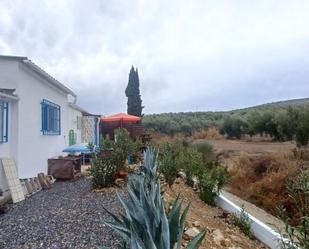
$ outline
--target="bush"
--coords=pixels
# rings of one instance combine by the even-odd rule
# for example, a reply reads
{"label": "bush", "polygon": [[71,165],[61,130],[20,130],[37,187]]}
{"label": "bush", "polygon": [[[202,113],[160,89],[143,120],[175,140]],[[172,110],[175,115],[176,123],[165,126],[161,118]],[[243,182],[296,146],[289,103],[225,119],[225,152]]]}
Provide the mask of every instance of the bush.
{"label": "bush", "polygon": [[[300,169],[302,164],[298,161],[293,159],[290,154],[276,153],[266,155],[249,157],[248,155],[242,153],[239,158],[235,160],[231,172],[230,170],[229,188],[230,192],[260,207],[274,215],[278,214],[277,213],[276,205],[281,204],[290,208],[290,202],[286,194],[286,183],[289,178],[295,176]],[[246,186],[246,191],[244,191],[244,186]]]}
{"label": "bush", "polygon": [[184,150],[180,157],[180,166],[184,171],[186,175],[186,182],[189,186],[193,186],[194,182],[193,181],[194,176],[198,176],[200,171],[202,171],[203,165],[202,154],[199,152],[194,148],[189,148]]}
{"label": "bush", "polygon": [[192,147],[196,149],[196,150],[202,154],[202,158],[204,163],[206,164],[215,160],[216,158],[216,157],[213,146],[210,144],[206,142],[201,142],[199,143],[193,144]]}
{"label": "bush", "polygon": [[193,132],[193,136],[192,134],[193,139],[221,139],[223,137],[219,132],[218,128],[214,127],[211,127],[206,130],[197,131]]}
{"label": "bush", "polygon": [[242,206],[239,214],[235,213],[231,216],[233,224],[240,228],[241,231],[247,236],[251,238],[253,238],[253,235],[251,229],[251,222],[249,217],[246,213],[244,209],[244,206]]}
{"label": "bush", "polygon": [[309,172],[301,171],[298,175],[287,182],[287,191],[289,199],[292,204],[292,208],[296,217],[294,217],[294,221],[291,220],[287,212],[285,207],[279,205],[278,210],[279,216],[285,224],[285,229],[284,233],[281,233],[282,240],[281,241],[281,248],[287,249],[309,248]]}
{"label": "bush", "polygon": [[95,158],[97,157],[93,158],[92,167],[91,166],[90,171],[92,178],[92,183],[94,188],[97,188],[110,187],[114,184],[116,177],[117,169],[112,157],[106,158]]}
{"label": "bush", "polygon": [[121,170],[125,169],[125,161],[127,160],[128,156],[129,155],[133,155],[133,160],[134,158],[135,162],[139,159],[140,147],[140,141],[138,140],[135,142],[130,138],[129,133],[126,129],[116,129],[115,132],[116,137],[115,141],[111,140],[108,138],[101,138],[101,151],[107,151],[111,152],[109,153],[112,158],[113,163],[116,165],[117,170]]}
{"label": "bush", "polygon": [[182,151],[183,153],[184,148],[179,142],[175,141],[164,141],[159,144],[159,171],[164,177],[169,186],[171,186],[174,182],[177,177],[178,172],[179,173],[181,166],[180,159]]}
{"label": "bush", "polygon": [[208,164],[206,169],[198,176],[198,181],[199,195],[201,199],[202,200],[206,203],[213,206],[215,205],[215,198],[218,196],[219,192],[227,181],[228,177],[228,173],[226,168],[221,165],[217,162],[213,162]]}

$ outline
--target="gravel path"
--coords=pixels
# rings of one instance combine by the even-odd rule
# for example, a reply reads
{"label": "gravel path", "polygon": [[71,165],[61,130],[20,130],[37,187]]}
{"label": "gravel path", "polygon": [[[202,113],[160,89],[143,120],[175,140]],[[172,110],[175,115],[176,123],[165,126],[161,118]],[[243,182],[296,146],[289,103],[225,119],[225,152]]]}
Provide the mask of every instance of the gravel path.
{"label": "gravel path", "polygon": [[115,191],[96,193],[91,192],[91,182],[83,178],[73,182],[56,182],[52,189],[39,192],[21,203],[10,206],[9,212],[0,216],[0,248],[11,249],[35,249],[40,248],[44,249],[85,248],[96,248],[99,246],[108,246],[112,248],[120,248],[120,236],[103,224],[103,221],[111,220],[108,214],[103,210],[102,206],[114,212],[119,212],[121,208],[116,195]]}

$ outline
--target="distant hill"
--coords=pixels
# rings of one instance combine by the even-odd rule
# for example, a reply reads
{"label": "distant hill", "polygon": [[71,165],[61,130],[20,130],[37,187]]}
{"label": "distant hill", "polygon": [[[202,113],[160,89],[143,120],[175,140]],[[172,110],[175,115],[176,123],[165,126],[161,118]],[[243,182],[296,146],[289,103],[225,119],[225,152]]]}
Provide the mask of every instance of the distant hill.
{"label": "distant hill", "polygon": [[187,134],[191,135],[193,131],[202,130],[211,127],[220,127],[223,123],[226,118],[232,118],[240,121],[245,123],[249,116],[253,114],[257,111],[259,113],[269,112],[274,114],[273,116],[286,112],[286,108],[289,106],[296,107],[305,106],[309,106],[309,98],[303,98],[301,99],[295,99],[264,104],[245,108],[227,111],[219,111],[211,112],[213,111],[201,112],[187,112],[169,113],[151,114],[145,115],[143,119],[143,123],[146,129],[150,131],[154,131],[171,135],[179,133]]}
{"label": "distant hill", "polygon": [[[302,98],[298,99],[293,99],[282,101],[273,102],[259,105],[254,106],[245,108],[237,109],[238,110],[258,109],[261,108],[278,108],[276,107],[282,108],[290,106],[298,106],[309,105],[309,98]],[[232,110],[235,111],[237,110]]]}

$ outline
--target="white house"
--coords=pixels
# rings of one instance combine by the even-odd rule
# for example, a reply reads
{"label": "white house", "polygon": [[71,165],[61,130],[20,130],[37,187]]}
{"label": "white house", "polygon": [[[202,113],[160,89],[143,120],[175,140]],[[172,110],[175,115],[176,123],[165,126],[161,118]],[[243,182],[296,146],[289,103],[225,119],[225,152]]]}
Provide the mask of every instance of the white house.
{"label": "white house", "polygon": [[[75,93],[47,73],[31,61],[25,57],[4,56],[0,56],[0,157],[10,157],[14,158],[17,164],[19,178],[26,178],[35,177],[40,172],[47,173],[47,159],[53,157],[61,155],[63,149],[73,143],[90,142],[82,139],[82,117],[85,115],[90,116],[87,112],[76,105],[76,97]],[[7,186],[2,167],[0,167],[0,187],[5,191]],[[97,140],[97,134],[93,126],[93,141]]]}

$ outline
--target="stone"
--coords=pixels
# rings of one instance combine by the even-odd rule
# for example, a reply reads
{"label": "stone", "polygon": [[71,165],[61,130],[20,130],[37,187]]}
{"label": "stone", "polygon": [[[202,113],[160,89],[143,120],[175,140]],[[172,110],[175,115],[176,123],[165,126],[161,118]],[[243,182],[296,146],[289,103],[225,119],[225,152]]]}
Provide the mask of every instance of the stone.
{"label": "stone", "polygon": [[176,178],[174,182],[176,184],[180,184],[181,181],[180,178]]}
{"label": "stone", "polygon": [[182,171],[180,171],[177,175],[177,177],[179,177],[183,179],[187,178],[186,177],[186,174]]}
{"label": "stone", "polygon": [[200,222],[199,221],[195,221],[191,224],[195,227],[200,227]]}
{"label": "stone", "polygon": [[125,180],[121,178],[117,178],[115,181],[115,184],[119,187],[125,187],[126,183],[126,181]]}
{"label": "stone", "polygon": [[184,234],[191,239],[199,234],[200,232],[196,227],[192,227],[188,229],[187,229]]}
{"label": "stone", "polygon": [[6,202],[5,197],[4,196],[0,196],[0,206],[5,204]]}
{"label": "stone", "polygon": [[221,245],[221,241],[224,240],[224,237],[222,233],[219,229],[214,229],[212,233],[212,234],[214,241],[217,245]]}
{"label": "stone", "polygon": [[231,246],[231,241],[228,239],[224,239],[220,241],[220,244],[225,247],[227,247]]}

